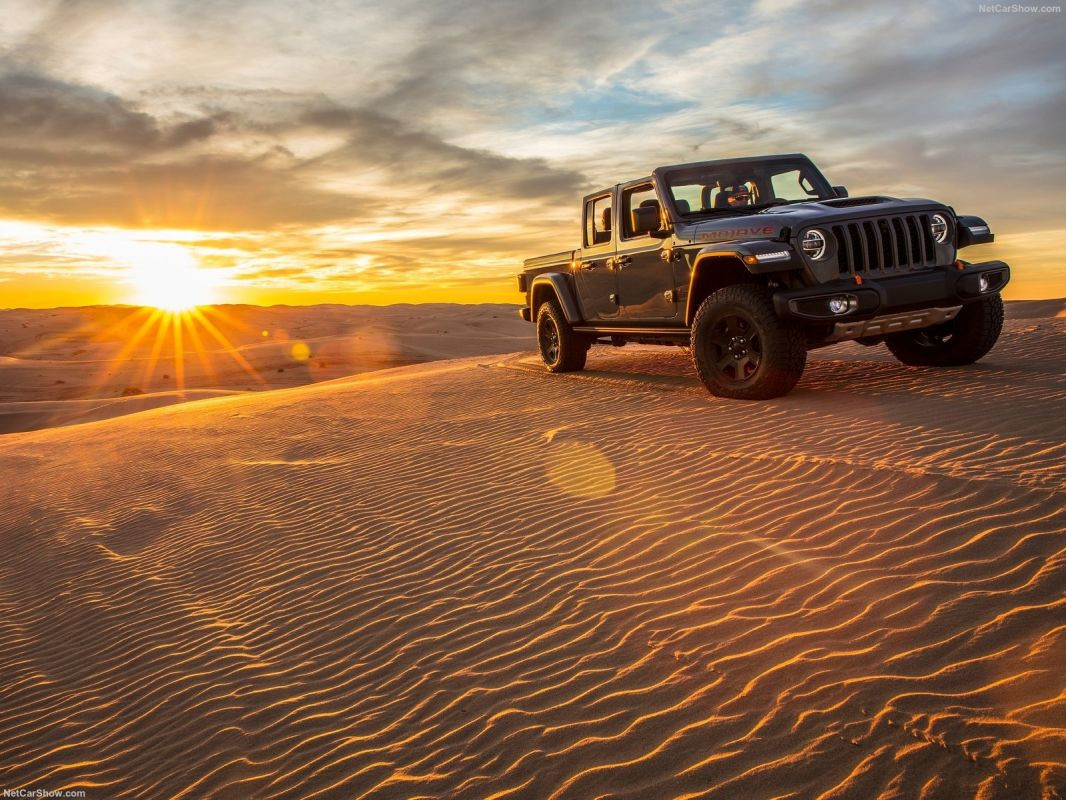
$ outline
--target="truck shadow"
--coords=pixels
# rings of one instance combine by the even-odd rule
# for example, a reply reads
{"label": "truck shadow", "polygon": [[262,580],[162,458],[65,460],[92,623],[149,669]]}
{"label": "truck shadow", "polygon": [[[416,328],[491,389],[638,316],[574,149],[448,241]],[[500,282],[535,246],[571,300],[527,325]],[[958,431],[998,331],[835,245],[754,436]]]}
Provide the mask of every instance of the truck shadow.
{"label": "truck shadow", "polygon": [[[622,386],[628,391],[653,391],[712,406],[748,409],[756,420],[784,412],[807,411],[830,422],[853,427],[878,422],[975,438],[989,436],[1057,443],[1066,442],[1066,424],[1060,410],[1066,403],[1066,325],[1056,320],[1050,324],[1010,326],[993,352],[977,365],[948,369],[909,367],[898,363],[883,347],[865,348],[850,343],[811,352],[803,378],[789,396],[755,403],[725,400],[710,396],[695,376],[688,350],[649,346],[593,347],[585,371],[563,375],[548,375],[536,354],[517,357],[504,364],[554,380]],[[870,436],[882,433],[871,427]]]}

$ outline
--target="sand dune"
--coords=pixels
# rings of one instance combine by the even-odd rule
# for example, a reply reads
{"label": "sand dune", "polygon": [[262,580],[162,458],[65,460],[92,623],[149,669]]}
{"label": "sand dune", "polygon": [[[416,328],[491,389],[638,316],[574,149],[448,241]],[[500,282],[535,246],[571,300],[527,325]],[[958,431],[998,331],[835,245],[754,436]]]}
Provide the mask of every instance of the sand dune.
{"label": "sand dune", "polygon": [[0,433],[19,432],[102,420],[164,406],[215,397],[232,395],[239,392],[222,390],[189,390],[185,391],[166,391],[133,396],[99,399],[0,403]]}
{"label": "sand dune", "polygon": [[1047,300],[1026,300],[1010,301],[1005,304],[1008,318],[1017,319],[1027,319],[1066,316],[1066,299],[1049,299]]}
{"label": "sand dune", "polygon": [[403,367],[310,386],[207,400],[80,426],[15,434],[0,439],[0,544],[0,787],[85,788],[88,798],[924,798],[1061,798],[1066,791],[1066,546],[1066,417],[1066,318],[1014,319],[999,347],[980,365],[955,372],[907,368],[877,350],[848,345],[817,352],[794,395],[760,405],[714,400],[698,387],[681,351],[596,348],[587,373],[550,377],[527,355],[480,357]]}
{"label": "sand dune", "polygon": [[[172,317],[154,317],[149,309],[112,306],[35,310],[0,310],[0,434],[70,424],[213,395],[220,391],[253,391],[302,385],[384,368],[449,358],[509,352],[533,347],[533,328],[516,316],[517,306],[494,304],[471,305],[431,304],[378,307],[330,305],[292,307],[222,306],[204,308],[199,315],[182,317],[179,332]],[[150,396],[127,402],[117,400],[125,393]],[[85,400],[108,400],[89,405]]]}

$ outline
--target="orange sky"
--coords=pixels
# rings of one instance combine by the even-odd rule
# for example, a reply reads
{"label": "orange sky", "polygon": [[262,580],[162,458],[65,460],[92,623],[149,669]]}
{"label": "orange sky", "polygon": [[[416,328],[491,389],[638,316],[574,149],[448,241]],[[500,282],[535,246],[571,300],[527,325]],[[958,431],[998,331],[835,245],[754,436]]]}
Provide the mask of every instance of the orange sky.
{"label": "orange sky", "polygon": [[[600,186],[646,174],[660,164],[776,152],[805,152],[850,192],[929,197],[989,220],[997,244],[967,252],[968,259],[1003,258],[1014,268],[1009,299],[1066,296],[1066,226],[1061,218],[1066,159],[1060,133],[1066,91],[1063,14],[981,14],[972,6],[815,6],[780,0],[732,4],[621,2],[609,14],[571,4],[425,2],[295,6],[267,0],[255,7],[162,0],[150,8],[110,3],[10,2],[0,34],[0,307],[140,302],[151,293],[151,271],[200,270],[196,292],[211,301],[265,303],[518,302],[513,280],[523,258],[576,245],[580,196]],[[833,58],[810,59],[811,42]]]}

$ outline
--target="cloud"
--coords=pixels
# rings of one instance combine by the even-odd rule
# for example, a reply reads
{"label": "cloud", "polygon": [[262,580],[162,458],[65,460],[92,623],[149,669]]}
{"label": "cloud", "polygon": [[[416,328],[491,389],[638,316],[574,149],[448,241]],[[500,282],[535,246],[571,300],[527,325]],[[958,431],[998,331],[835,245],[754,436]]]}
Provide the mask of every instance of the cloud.
{"label": "cloud", "polygon": [[[575,171],[554,168],[543,159],[521,159],[460,147],[373,110],[343,106],[317,95],[306,97],[283,96],[255,110],[215,112],[211,115],[167,122],[138,109],[134,103],[109,93],[32,74],[16,73],[0,76],[0,163],[12,167],[0,179],[0,207],[6,214],[74,224],[208,228],[233,231],[324,223],[333,220],[365,218],[377,212],[399,213],[421,205],[461,205],[473,199],[502,197],[545,198],[576,192],[584,183]],[[312,157],[300,158],[280,142],[324,131],[338,133],[337,144]],[[205,147],[216,136],[222,155]]]}
{"label": "cloud", "polygon": [[18,141],[83,148],[97,147],[129,153],[179,147],[211,136],[224,116],[183,120],[166,127],[152,116],[134,108],[127,102],[111,93],[95,88],[70,84],[37,74],[16,71],[0,75],[0,137],[7,141]]}
{"label": "cloud", "polygon": [[129,227],[191,228],[235,231],[324,222],[352,216],[368,206],[368,201],[305,187],[284,170],[262,165],[262,160],[206,157],[157,165],[149,164],[67,171],[60,168],[44,169],[20,179],[0,179],[0,202],[5,213],[77,225],[115,225]]}
{"label": "cloud", "polygon": [[483,150],[460,147],[372,110],[331,105],[311,109],[301,116],[300,122],[307,125],[344,131],[347,137],[344,145],[301,165],[301,171],[322,171],[382,169],[389,173],[389,186],[402,195],[410,192],[413,184],[417,194],[471,196],[488,198],[501,197],[552,198],[573,194],[585,186],[585,178],[575,171],[555,168],[542,158],[511,158]]}

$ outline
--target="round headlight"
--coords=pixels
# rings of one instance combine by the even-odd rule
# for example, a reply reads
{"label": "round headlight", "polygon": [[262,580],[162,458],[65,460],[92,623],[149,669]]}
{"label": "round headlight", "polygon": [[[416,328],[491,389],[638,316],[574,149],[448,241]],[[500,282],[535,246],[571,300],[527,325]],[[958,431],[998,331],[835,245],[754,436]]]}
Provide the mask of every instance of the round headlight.
{"label": "round headlight", "polygon": [[948,223],[945,217],[940,214],[935,214],[931,217],[930,224],[930,231],[936,243],[941,244],[946,243],[948,236]]}
{"label": "round headlight", "polygon": [[819,260],[825,257],[827,249],[827,241],[825,235],[819,230],[813,229],[808,231],[804,236],[801,243],[801,247],[804,253],[813,260]]}

